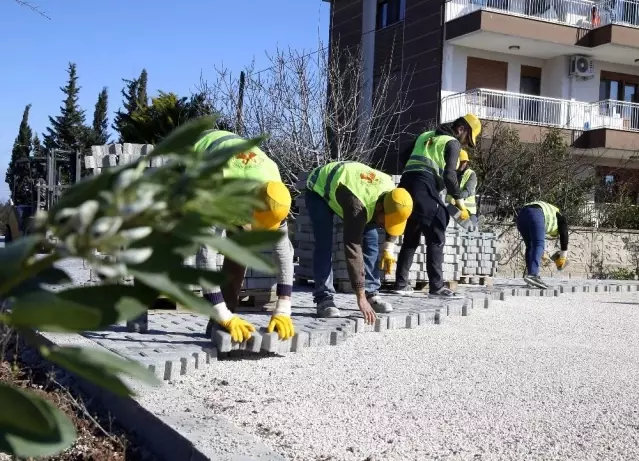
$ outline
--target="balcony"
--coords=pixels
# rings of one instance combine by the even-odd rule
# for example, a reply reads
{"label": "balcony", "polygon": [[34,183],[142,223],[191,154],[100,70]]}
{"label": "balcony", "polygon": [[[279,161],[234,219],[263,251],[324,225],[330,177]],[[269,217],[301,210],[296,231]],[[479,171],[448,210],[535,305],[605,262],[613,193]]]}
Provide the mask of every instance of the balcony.
{"label": "balcony", "polygon": [[[594,148],[603,148],[639,151],[639,104],[613,100],[606,100],[594,102],[585,102],[566,100],[484,89],[475,89],[465,92],[445,95],[442,99],[440,116],[442,122],[450,122],[467,113],[473,113],[483,120],[513,124],[519,130],[522,141],[531,143],[538,137],[540,131],[534,127],[552,127],[565,130],[566,137],[573,146],[587,149]],[[578,131],[578,140],[573,134]]]}
{"label": "balcony", "polygon": [[[634,59],[624,59],[623,52],[628,55],[627,47],[639,48],[639,0],[448,0],[446,4],[445,18],[447,22],[446,39],[455,44],[476,48],[505,52],[504,36],[522,39],[513,43],[526,50],[526,55],[545,59],[563,54],[575,54],[586,52],[593,57],[626,64],[634,64]],[[613,54],[602,45],[617,45],[618,49],[613,50]]]}
{"label": "balcony", "polygon": [[592,29],[612,24],[635,28],[639,28],[639,0],[602,0],[598,1],[580,0],[449,0],[446,4],[446,21],[448,22],[480,10],[541,21],[587,29]]}

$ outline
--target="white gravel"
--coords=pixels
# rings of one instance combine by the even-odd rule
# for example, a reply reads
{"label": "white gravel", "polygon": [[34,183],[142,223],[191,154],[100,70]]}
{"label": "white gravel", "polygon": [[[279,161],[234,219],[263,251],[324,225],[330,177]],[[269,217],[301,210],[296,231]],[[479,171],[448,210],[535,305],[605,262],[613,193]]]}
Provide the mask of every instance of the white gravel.
{"label": "white gravel", "polygon": [[[204,410],[225,416],[242,429],[261,438],[264,443],[290,460],[521,460],[639,460],[639,297],[637,293],[567,295],[559,298],[512,298],[505,303],[494,302],[490,310],[473,311],[470,317],[449,318],[441,325],[416,329],[354,336],[342,346],[313,349],[281,358],[271,358],[254,361],[221,362],[162,389],[161,398],[148,395],[142,399],[162,412]],[[200,439],[208,447],[225,444],[218,434]]]}

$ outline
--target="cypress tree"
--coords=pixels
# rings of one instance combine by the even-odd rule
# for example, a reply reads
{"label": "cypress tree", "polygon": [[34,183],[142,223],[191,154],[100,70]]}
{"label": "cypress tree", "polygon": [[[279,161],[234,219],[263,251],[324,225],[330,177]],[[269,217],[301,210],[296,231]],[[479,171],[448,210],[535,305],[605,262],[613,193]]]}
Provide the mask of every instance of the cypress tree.
{"label": "cypress tree", "polygon": [[137,97],[138,107],[143,108],[148,108],[148,96],[147,92],[148,74],[146,70],[147,69],[143,69],[138,79]]}
{"label": "cypress tree", "polygon": [[90,144],[93,145],[103,145],[108,143],[109,136],[108,133],[108,91],[105,86],[99,94],[95,107],[92,126],[93,134]]}
{"label": "cypress tree", "polygon": [[8,185],[10,190],[12,199],[15,204],[30,204],[32,199],[31,174],[29,159],[32,147],[32,131],[28,122],[31,104],[28,104],[24,110],[18,133],[13,146],[11,159],[5,175],[5,181]]}

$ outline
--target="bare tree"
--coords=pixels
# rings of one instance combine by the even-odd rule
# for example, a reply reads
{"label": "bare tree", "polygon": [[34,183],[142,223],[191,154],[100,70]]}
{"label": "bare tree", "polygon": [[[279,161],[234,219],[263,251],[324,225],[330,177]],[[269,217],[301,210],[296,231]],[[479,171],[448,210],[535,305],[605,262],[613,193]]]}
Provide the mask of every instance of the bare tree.
{"label": "bare tree", "polygon": [[[245,83],[242,88],[239,80],[224,67],[216,68],[216,78],[212,81],[201,80],[197,90],[208,95],[211,105],[224,115],[229,126],[240,127],[240,134],[247,136],[265,134],[269,136],[263,147],[279,165],[283,178],[289,185],[294,186],[300,172],[307,171],[318,165],[335,160],[354,160],[377,166],[383,164],[389,152],[396,153],[402,128],[400,118],[410,107],[405,95],[411,79],[392,68],[392,52],[387,64],[376,73],[373,82],[366,81],[360,48],[340,49],[337,45],[331,49],[321,46],[319,50],[309,53],[292,49],[278,49],[273,55],[267,54],[270,65],[267,69],[256,71],[254,63],[245,69]],[[373,96],[367,111],[362,111],[362,85],[373,83]]]}

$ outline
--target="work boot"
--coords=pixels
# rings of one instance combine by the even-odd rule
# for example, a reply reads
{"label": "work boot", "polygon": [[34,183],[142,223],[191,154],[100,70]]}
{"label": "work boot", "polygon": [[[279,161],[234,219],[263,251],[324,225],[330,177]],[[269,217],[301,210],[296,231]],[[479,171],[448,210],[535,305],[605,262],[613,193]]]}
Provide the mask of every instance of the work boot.
{"label": "work boot", "polygon": [[389,313],[393,311],[392,305],[388,302],[383,300],[378,294],[367,296],[367,300],[373,309],[376,313]]}
{"label": "work boot", "polygon": [[444,286],[437,290],[429,293],[429,298],[438,299],[454,299],[459,298],[459,295],[455,292]]}
{"label": "work boot", "polygon": [[550,287],[537,275],[533,275],[529,274],[525,276],[524,277],[524,281],[530,286],[537,288],[543,289],[547,289]]}
{"label": "work boot", "polygon": [[409,296],[413,294],[414,290],[412,286],[405,286],[407,287],[393,289],[391,293],[404,296]]}
{"label": "work boot", "polygon": [[317,303],[317,316],[321,318],[340,318],[340,311],[336,306],[332,298],[328,298],[321,301]]}

